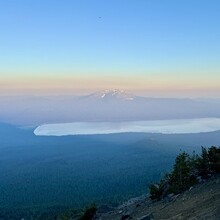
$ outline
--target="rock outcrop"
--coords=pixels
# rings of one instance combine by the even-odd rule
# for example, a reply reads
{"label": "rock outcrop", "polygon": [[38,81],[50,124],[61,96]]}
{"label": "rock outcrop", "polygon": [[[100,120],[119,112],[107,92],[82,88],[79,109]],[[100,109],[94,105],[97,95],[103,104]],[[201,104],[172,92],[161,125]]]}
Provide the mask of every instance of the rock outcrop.
{"label": "rock outcrop", "polygon": [[171,219],[201,219],[220,220],[220,177],[217,177],[196,185],[192,187],[187,191],[181,194],[177,195],[169,195],[161,201],[157,202],[153,202],[146,196],[144,196],[132,199],[110,212],[106,213],[100,213],[97,215],[97,219],[102,220],[125,220],[132,219],[136,220]]}

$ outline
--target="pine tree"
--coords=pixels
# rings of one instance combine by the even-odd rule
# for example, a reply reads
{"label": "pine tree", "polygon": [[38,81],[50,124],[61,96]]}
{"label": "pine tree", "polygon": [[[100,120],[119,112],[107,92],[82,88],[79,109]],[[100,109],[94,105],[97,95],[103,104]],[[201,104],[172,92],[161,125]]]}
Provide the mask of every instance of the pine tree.
{"label": "pine tree", "polygon": [[184,153],[180,153],[176,158],[175,163],[173,167],[173,171],[171,174],[171,185],[172,191],[175,193],[179,193],[186,189],[190,184],[190,163],[189,156],[187,153],[183,152]]}
{"label": "pine tree", "polygon": [[207,148],[202,147],[202,153],[200,159],[199,157],[199,162],[198,167],[199,175],[203,178],[207,178],[209,173],[210,173],[209,159],[207,150],[205,149]]}
{"label": "pine tree", "polygon": [[213,146],[209,148],[208,151],[208,156],[209,162],[210,172],[214,174],[219,173],[220,173],[220,147],[218,148],[214,146]]}
{"label": "pine tree", "polygon": [[194,151],[191,157],[185,152],[179,154],[176,158],[175,163],[173,167],[173,171],[169,174],[169,173],[165,175],[163,179],[160,180],[159,184],[152,184],[149,186],[150,192],[150,198],[154,200],[155,199],[159,200],[165,197],[169,193],[173,193],[175,194],[180,193],[187,189],[196,183],[198,178],[207,178],[216,174],[220,174],[220,147],[215,147],[213,146],[207,149],[203,147],[202,148],[201,156],[198,156]]}

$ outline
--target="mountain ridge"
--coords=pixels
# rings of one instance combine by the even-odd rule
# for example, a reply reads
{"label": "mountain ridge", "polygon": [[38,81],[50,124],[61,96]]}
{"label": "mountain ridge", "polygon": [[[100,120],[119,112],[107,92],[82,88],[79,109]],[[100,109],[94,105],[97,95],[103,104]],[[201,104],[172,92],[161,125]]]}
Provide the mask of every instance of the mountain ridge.
{"label": "mountain ridge", "polygon": [[89,122],[96,122],[100,121],[104,122],[123,121],[157,120],[182,119],[202,118],[215,117],[220,117],[220,100],[215,102],[202,100],[193,99],[161,98],[144,97],[135,95],[124,90],[114,90],[102,90],[88,95],[78,96],[38,96],[28,97],[24,96],[12,97],[0,97],[0,121],[8,123],[23,125],[39,125],[47,123]]}
{"label": "mountain ridge", "polygon": [[87,99],[89,98],[101,100],[106,100],[110,101],[119,100],[130,101],[134,100],[137,96],[124,90],[116,89],[108,89],[106,90],[102,90],[92,93],[88,95],[84,96],[84,100],[86,97]]}
{"label": "mountain ridge", "polygon": [[140,197],[131,199],[127,202],[114,209],[109,212],[105,213],[98,213],[97,218],[95,219],[103,220],[107,220],[136,219],[140,220],[167,219],[207,219],[218,220],[220,216],[220,176],[217,177],[198,184],[192,187],[187,191],[182,193],[175,196],[171,195],[167,198],[161,201],[157,202],[151,202],[147,195],[140,196]]}

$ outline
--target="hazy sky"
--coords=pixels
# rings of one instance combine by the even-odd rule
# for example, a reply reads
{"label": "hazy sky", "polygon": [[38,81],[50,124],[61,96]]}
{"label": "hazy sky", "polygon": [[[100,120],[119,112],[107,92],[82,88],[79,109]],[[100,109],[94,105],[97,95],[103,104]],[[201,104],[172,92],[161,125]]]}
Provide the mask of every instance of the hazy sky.
{"label": "hazy sky", "polygon": [[203,96],[220,97],[220,0],[214,0],[86,0],[0,0],[0,94],[66,94],[83,93],[95,90],[114,88],[124,89],[152,96]]}

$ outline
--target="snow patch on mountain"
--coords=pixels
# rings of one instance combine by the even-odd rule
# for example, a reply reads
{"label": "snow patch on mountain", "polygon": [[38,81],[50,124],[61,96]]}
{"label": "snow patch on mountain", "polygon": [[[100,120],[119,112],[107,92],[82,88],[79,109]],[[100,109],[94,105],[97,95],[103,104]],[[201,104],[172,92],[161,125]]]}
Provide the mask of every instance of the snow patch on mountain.
{"label": "snow patch on mountain", "polygon": [[131,101],[135,99],[136,97],[136,96],[128,92],[123,90],[114,89],[112,90],[105,90],[94,93],[86,97],[92,98],[106,100],[118,100]]}

